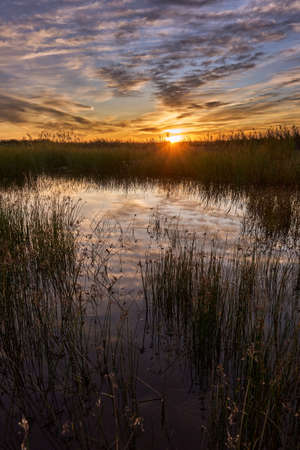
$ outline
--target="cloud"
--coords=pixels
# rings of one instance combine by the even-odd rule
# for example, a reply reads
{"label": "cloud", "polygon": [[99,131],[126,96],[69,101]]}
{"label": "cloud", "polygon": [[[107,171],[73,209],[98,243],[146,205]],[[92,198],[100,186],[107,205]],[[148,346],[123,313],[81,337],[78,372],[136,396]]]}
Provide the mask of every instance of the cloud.
{"label": "cloud", "polygon": [[[41,123],[43,116],[49,120],[61,121],[76,125],[89,125],[90,121],[82,117],[68,113],[54,107],[36,103],[28,100],[3,94],[0,94],[0,121],[16,123],[28,123],[32,121],[36,123]],[[46,120],[43,120],[45,126],[47,124]],[[58,106],[54,101],[54,106]]]}
{"label": "cloud", "polygon": [[[62,123],[87,129],[116,132],[128,117],[139,118],[140,114],[146,114],[140,124],[130,121],[126,122],[129,132],[158,133],[163,121],[174,120],[184,123],[206,120],[229,121],[230,113],[235,120],[248,109],[249,117],[263,115],[262,103],[266,105],[265,111],[272,111],[277,108],[275,97],[285,104],[291,102],[290,115],[297,102],[290,101],[292,92],[297,97],[299,78],[298,66],[299,50],[298,37],[300,17],[300,1],[234,0],[227,2],[219,0],[52,0],[1,0],[2,11],[0,21],[0,79],[2,91],[1,102],[1,120],[19,123],[31,123],[38,127],[40,123]],[[96,112],[116,118],[109,121],[97,121]],[[125,111],[125,107],[134,109]]]}
{"label": "cloud", "polygon": [[53,50],[44,51],[42,52],[30,53],[25,55],[20,58],[23,60],[27,60],[36,58],[40,58],[44,57],[62,55],[69,54],[72,52],[68,49],[64,50],[58,50],[53,49]]}
{"label": "cloud", "polygon": [[[28,99],[15,97],[0,93],[0,123],[6,124],[17,125],[21,128],[23,127],[30,128],[33,133],[37,134],[42,130],[52,130],[56,131],[60,129],[71,130],[84,137],[90,135],[94,136],[104,134],[112,134],[119,130],[120,124],[109,121],[100,121],[95,118],[88,119],[80,115],[69,112],[58,108],[64,107],[69,110],[74,109],[85,110],[89,108],[86,105],[76,104],[67,101],[63,102],[57,98],[50,101],[46,98],[40,103]],[[40,102],[43,99],[39,98]]]}
{"label": "cloud", "polygon": [[105,81],[106,85],[113,90],[116,96],[120,96],[129,95],[134,92],[139,91],[144,84],[149,80],[145,75],[141,73],[137,73],[129,68],[115,65],[110,66],[97,69],[97,73],[101,79]]}
{"label": "cloud", "polygon": [[29,100],[34,102],[39,104],[37,105],[53,108],[57,110],[74,113],[85,111],[92,111],[94,107],[87,105],[72,101],[71,99],[64,95],[58,96],[52,92],[43,91],[38,95],[33,95]]}
{"label": "cloud", "polygon": [[223,0],[183,0],[185,1],[179,0],[151,0],[151,3],[156,4],[160,6],[177,6],[185,8],[192,7],[199,7],[218,4],[223,3]]}
{"label": "cloud", "polygon": [[143,127],[145,128],[140,128],[139,131],[144,132],[150,133],[154,133],[161,132],[161,129],[157,127]]}
{"label": "cloud", "polygon": [[205,107],[211,109],[209,108],[214,108],[222,106],[226,106],[224,105],[228,104],[220,101],[210,101],[205,103]]}
{"label": "cloud", "polygon": [[161,73],[161,72],[157,74],[154,80],[157,90],[157,97],[167,106],[176,108],[190,105],[194,103],[195,92],[200,88],[212,81],[218,80],[222,78],[228,77],[237,72],[254,68],[255,64],[251,56],[249,59],[242,62],[221,65],[212,69],[200,69],[193,74],[184,76],[184,77],[177,81],[171,82],[167,80],[165,74]]}

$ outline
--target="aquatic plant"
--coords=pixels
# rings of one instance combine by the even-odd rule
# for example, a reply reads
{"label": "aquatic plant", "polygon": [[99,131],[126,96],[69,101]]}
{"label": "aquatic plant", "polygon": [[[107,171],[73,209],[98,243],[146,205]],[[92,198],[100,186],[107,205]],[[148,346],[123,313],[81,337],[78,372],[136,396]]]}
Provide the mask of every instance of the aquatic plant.
{"label": "aquatic plant", "polygon": [[235,252],[227,254],[219,251],[217,247],[190,235],[183,233],[180,238],[163,249],[158,259],[149,259],[145,264],[143,276],[144,291],[147,298],[149,327],[154,348],[159,350],[164,335],[169,336],[174,345],[174,360],[184,358],[190,367],[192,381],[205,396],[206,418],[203,422],[203,448],[235,448],[283,449],[297,448],[299,411],[299,371],[300,351],[298,305],[299,301],[297,260],[289,258],[284,250],[279,254],[271,241],[267,251],[254,244],[247,249],[237,246]]}

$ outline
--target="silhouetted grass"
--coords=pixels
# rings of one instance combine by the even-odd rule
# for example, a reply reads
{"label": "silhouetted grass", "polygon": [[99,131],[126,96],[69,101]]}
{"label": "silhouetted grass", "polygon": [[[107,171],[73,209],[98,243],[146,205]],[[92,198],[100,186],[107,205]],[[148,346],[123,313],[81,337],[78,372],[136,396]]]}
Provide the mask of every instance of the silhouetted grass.
{"label": "silhouetted grass", "polygon": [[181,235],[175,230],[170,246],[163,250],[159,258],[148,260],[144,269],[143,284],[149,310],[149,326],[155,348],[159,348],[159,342],[166,333],[173,340],[177,355],[181,353],[190,364],[193,382],[200,385],[200,392],[205,393],[206,418],[203,422],[202,444],[198,448],[221,449],[283,449],[298,448],[299,395],[300,389],[299,370],[300,354],[298,302],[299,296],[297,253],[290,260],[284,251],[278,255],[272,242],[262,250],[254,244],[245,250],[238,246],[232,255],[227,256],[205,241],[201,243],[191,236]]}
{"label": "silhouetted grass", "polygon": [[[146,312],[141,307],[137,321],[144,317],[145,336],[137,335],[130,311],[114,291],[114,278],[109,272],[110,251],[105,238],[107,225],[100,222],[95,225],[92,235],[82,236],[79,229],[80,207],[68,198],[43,197],[36,191],[23,189],[19,192],[11,190],[0,194],[0,414],[3,436],[0,449],[19,448],[23,440],[23,448],[64,449],[137,449],[142,447],[140,436],[144,425],[140,412],[142,403],[160,400],[162,414],[161,427],[167,429],[165,397],[139,377],[139,349],[147,353],[147,345],[161,357],[160,340],[166,336],[175,343],[176,359],[185,361],[189,366],[193,383],[198,385],[205,398],[205,417],[199,437],[199,448],[208,449],[242,448],[268,450],[297,448],[299,409],[299,253],[299,199],[293,192],[270,191],[267,196],[251,190],[248,199],[248,216],[243,229],[248,239],[248,247],[238,246],[226,253],[218,251],[216,243],[180,229],[175,222],[162,222],[155,216],[147,229],[153,240],[157,235],[165,247],[140,266],[145,297]],[[140,401],[138,388],[141,384],[155,395]],[[155,430],[153,448],[163,448],[164,443],[154,441],[160,430]],[[23,435],[16,435],[18,421],[23,429]],[[219,195],[219,191],[208,190],[207,195]],[[145,422],[145,434],[150,431]]]}
{"label": "silhouetted grass", "polygon": [[[93,266],[93,262],[78,244],[78,228],[79,212],[78,205],[67,199],[41,198],[37,193],[27,198],[24,191],[19,194],[3,195],[0,199],[0,410],[1,433],[0,448],[20,448],[22,441],[24,450],[30,448],[56,449],[131,448],[140,426],[135,397],[137,362],[135,349],[125,314],[121,311],[121,320],[113,325],[111,319],[111,303],[107,297],[105,302],[102,286],[92,287],[93,278],[87,262]],[[98,308],[105,303],[106,309],[101,315],[97,313]],[[18,421],[25,434],[17,433]],[[87,285],[88,272],[92,276]]]}
{"label": "silhouetted grass", "polygon": [[213,141],[193,142],[184,142],[173,145],[165,142],[157,143],[130,143],[97,141],[88,143],[72,142],[69,136],[59,135],[50,139],[43,135],[43,139],[15,142],[2,142],[0,146],[0,176],[8,178],[45,173],[52,174],[71,174],[77,176],[89,175],[98,178],[112,176],[118,177],[159,178],[191,178],[204,183],[243,185],[297,185],[300,181],[300,135],[296,127],[271,129],[263,134],[253,133],[249,135],[241,133]]}

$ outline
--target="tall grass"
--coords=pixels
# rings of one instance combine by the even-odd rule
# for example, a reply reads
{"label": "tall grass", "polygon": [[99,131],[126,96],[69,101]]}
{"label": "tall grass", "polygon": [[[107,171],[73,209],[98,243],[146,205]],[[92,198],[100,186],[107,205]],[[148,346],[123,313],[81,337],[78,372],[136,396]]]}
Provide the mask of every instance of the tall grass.
{"label": "tall grass", "polygon": [[[1,400],[0,407],[1,437],[0,448],[27,448],[60,449],[131,448],[139,430],[139,419],[135,397],[135,389],[137,366],[136,352],[124,311],[120,311],[120,319],[113,328],[111,317],[112,304],[108,296],[104,299],[103,289],[92,288],[93,279],[86,276],[86,255],[80,248],[78,237],[79,206],[68,199],[42,198],[37,194],[33,197],[4,195],[0,199],[0,381]],[[18,421],[25,432],[23,437],[16,431]],[[105,303],[106,309],[101,315],[97,314],[98,308]]]}
{"label": "tall grass", "polygon": [[158,349],[163,335],[170,335],[177,353],[181,353],[190,366],[192,380],[205,394],[206,418],[203,422],[202,444],[199,448],[220,449],[284,449],[299,448],[298,438],[300,405],[299,400],[300,385],[299,372],[300,352],[299,329],[299,287],[297,282],[299,268],[295,259],[287,259],[287,253],[278,255],[272,251],[272,243],[267,251],[260,252],[259,248],[251,247],[245,251],[238,247],[233,255],[227,256],[212,246],[208,253],[206,243],[201,246],[193,237],[176,238],[172,245],[163,251],[158,259],[148,260],[145,265],[143,279],[145,295],[149,309],[148,314],[153,345]]}
{"label": "tall grass", "polygon": [[45,173],[64,173],[79,176],[87,175],[97,177],[115,176],[120,178],[133,177],[175,178],[186,177],[206,183],[246,185],[298,185],[300,179],[299,132],[298,128],[278,128],[269,130],[263,134],[253,133],[249,135],[240,133],[214,141],[192,142],[185,142],[173,145],[165,142],[157,143],[129,143],[100,141],[87,143],[72,142],[71,137],[63,135],[56,137],[42,136],[42,139],[13,142],[2,142],[0,146],[0,176],[6,178]]}
{"label": "tall grass", "polygon": [[[174,220],[162,222],[154,216],[148,227],[149,237],[165,243],[160,253],[153,253],[140,268],[146,311],[140,304],[136,324],[129,308],[119,300],[113,277],[109,272],[109,254],[105,238],[109,226],[97,222],[91,238],[80,234],[80,205],[67,198],[42,197],[38,192],[27,194],[25,189],[19,193],[8,192],[0,196],[0,418],[2,434],[0,448],[65,449],[139,449],[150,435],[148,422],[143,430],[142,404],[158,400],[161,407],[161,425],[165,430],[170,422],[164,394],[139,376],[147,371],[141,367],[140,353],[148,356],[148,347],[159,356],[164,351],[161,341],[166,336],[174,343],[175,359],[185,362],[190,371],[191,380],[204,397],[205,413],[199,438],[199,448],[208,449],[242,448],[266,450],[298,448],[299,384],[299,235],[296,197],[289,197],[289,220],[275,222],[274,215],[287,202],[275,196],[274,204],[267,215],[260,196],[252,196],[249,202],[249,217],[254,223],[248,247],[238,246],[228,252],[220,251],[215,243],[180,229]],[[178,447],[170,432],[166,442],[154,441],[160,430],[155,430],[153,448]],[[282,235],[290,235],[289,253],[281,239]],[[138,334],[139,323],[145,323],[145,333]],[[144,396],[146,389],[151,396]]]}

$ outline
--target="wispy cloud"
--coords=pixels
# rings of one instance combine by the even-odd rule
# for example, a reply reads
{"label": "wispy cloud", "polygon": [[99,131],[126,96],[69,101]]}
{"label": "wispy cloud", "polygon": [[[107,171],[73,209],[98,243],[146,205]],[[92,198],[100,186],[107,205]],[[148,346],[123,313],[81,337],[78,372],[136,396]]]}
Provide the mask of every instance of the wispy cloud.
{"label": "wispy cloud", "polygon": [[147,76],[142,73],[137,73],[129,67],[125,66],[115,65],[109,65],[111,66],[104,67],[97,70],[99,77],[106,82],[107,86],[113,90],[117,96],[120,95],[130,95],[130,93],[135,92],[141,89],[148,80]]}
{"label": "wispy cloud", "polygon": [[64,50],[54,49],[52,50],[44,51],[40,52],[30,53],[27,54],[22,56],[20,59],[25,60],[33,59],[35,58],[39,58],[56,55],[63,55],[72,53],[73,52],[68,49]]}

